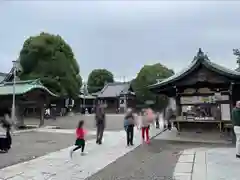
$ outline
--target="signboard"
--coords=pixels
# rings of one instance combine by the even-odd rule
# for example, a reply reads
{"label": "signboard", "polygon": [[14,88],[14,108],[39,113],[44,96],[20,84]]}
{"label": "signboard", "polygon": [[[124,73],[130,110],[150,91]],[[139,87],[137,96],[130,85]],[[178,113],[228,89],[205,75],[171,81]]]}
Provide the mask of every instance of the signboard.
{"label": "signboard", "polygon": [[229,96],[227,95],[222,95],[216,94],[218,95],[208,96],[183,96],[180,98],[180,102],[182,105],[187,104],[191,104],[206,103],[213,103],[217,101],[220,101],[229,100]]}

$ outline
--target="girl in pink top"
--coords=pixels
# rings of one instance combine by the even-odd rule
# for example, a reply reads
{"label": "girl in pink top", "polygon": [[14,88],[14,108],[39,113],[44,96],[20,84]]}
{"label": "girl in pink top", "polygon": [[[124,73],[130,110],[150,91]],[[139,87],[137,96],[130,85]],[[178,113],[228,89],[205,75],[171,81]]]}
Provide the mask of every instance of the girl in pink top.
{"label": "girl in pink top", "polygon": [[71,149],[70,155],[72,159],[72,156],[73,152],[79,149],[81,149],[81,154],[84,155],[85,141],[86,130],[83,128],[84,124],[84,122],[82,119],[81,122],[80,120],[77,128],[76,131],[76,137],[75,146],[76,146],[72,151]]}

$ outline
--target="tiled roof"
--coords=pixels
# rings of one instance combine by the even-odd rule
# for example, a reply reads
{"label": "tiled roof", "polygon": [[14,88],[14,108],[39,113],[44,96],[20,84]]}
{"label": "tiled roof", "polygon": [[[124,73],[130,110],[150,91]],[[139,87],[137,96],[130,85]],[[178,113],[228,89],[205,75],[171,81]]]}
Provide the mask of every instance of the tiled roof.
{"label": "tiled roof", "polygon": [[[30,80],[26,81],[16,81],[15,86],[15,94],[17,95],[21,95],[36,89],[40,89],[45,91],[51,95],[52,96],[57,96],[40,83],[39,80]],[[0,84],[0,95],[12,95],[13,93],[13,82],[5,82]]]}
{"label": "tiled roof", "polygon": [[239,67],[235,69],[235,71],[240,72],[240,65]]}
{"label": "tiled roof", "polygon": [[2,82],[5,78],[7,75],[8,74],[4,73],[0,72],[0,82]]}
{"label": "tiled roof", "polygon": [[178,80],[182,78],[191,72],[192,72],[198,67],[202,64],[203,65],[209,69],[210,69],[216,72],[225,76],[236,78],[240,79],[240,72],[236,71],[237,70],[232,70],[217,64],[210,61],[206,55],[200,49],[196,57],[195,55],[193,62],[192,60],[191,64],[181,71],[168,78],[167,78],[162,81],[155,84],[149,86],[150,90],[152,88],[159,87]]}
{"label": "tiled roof", "polygon": [[105,97],[116,97],[121,95],[122,94],[127,94],[130,88],[130,84],[132,83],[128,82],[124,82],[126,83],[120,82],[116,82],[118,83],[109,83],[105,85],[105,86],[98,95],[98,97],[104,98]]}

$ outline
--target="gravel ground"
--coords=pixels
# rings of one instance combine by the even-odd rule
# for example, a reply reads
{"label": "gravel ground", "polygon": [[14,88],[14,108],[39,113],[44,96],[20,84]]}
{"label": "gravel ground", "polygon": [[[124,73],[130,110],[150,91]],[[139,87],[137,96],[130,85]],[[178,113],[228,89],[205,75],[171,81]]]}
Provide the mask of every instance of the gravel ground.
{"label": "gravel ground", "polygon": [[[1,153],[0,156],[0,169],[4,167],[19,163],[25,161],[36,158],[37,157],[42,156],[51,152],[54,152],[59,150],[70,146],[74,144],[75,140],[75,135],[73,134],[52,133],[40,132],[25,132],[23,133],[16,134],[12,137],[13,139],[13,144],[11,149],[10,149],[8,153]],[[91,139],[95,138],[95,136],[87,136],[87,139]]]}
{"label": "gravel ground", "polygon": [[175,142],[171,142],[159,140],[153,140],[151,146],[142,146],[142,145],[138,147],[133,151],[120,158],[116,161],[86,180],[173,180],[173,173],[176,163],[178,160],[180,151],[197,147],[215,147],[220,145],[203,144],[197,143]]}
{"label": "gravel ground", "polygon": [[[87,128],[91,130],[91,129],[95,129],[95,122],[94,115],[90,115],[86,116],[82,115],[76,115],[74,116],[58,117],[57,120],[51,120],[53,119],[45,120],[45,125],[48,126],[57,126],[61,128],[62,129],[72,129],[76,128],[77,125],[79,120],[85,120],[86,129]],[[123,115],[106,115],[106,130],[112,131],[116,131],[123,130]],[[26,119],[25,120],[25,124],[30,125],[37,125],[39,124],[39,120],[38,119],[28,118]]]}

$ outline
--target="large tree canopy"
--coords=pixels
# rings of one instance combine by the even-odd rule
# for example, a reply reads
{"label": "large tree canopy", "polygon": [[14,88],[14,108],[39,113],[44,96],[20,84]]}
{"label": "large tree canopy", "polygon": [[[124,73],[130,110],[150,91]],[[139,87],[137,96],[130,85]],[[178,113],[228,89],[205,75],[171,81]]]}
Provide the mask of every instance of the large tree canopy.
{"label": "large tree canopy", "polygon": [[157,82],[157,80],[161,80],[166,78],[174,74],[173,70],[169,69],[161,64],[159,63],[156,64],[150,65],[146,65],[142,67],[142,68],[139,72],[135,80],[133,80],[132,85],[134,90],[136,94],[137,100],[139,105],[142,105],[146,103],[146,101],[153,101],[154,103],[154,108],[160,109],[164,108],[167,104],[169,99],[163,96],[158,96],[149,91],[149,90],[148,86]]}
{"label": "large tree canopy", "polygon": [[114,78],[112,73],[109,71],[105,69],[96,69],[94,70],[89,74],[88,79],[87,85],[88,87],[88,92],[90,93],[94,93],[99,91],[104,87],[105,83],[109,83],[114,82]]}
{"label": "large tree canopy", "polygon": [[80,88],[82,84],[82,79],[79,73],[79,67],[72,50],[70,46],[58,35],[54,35],[46,33],[41,33],[40,35],[29,37],[24,43],[22,49],[20,53],[20,63],[22,67],[22,73],[19,75],[21,80],[35,79],[39,78],[44,85],[52,91],[60,95],[67,95],[71,97],[75,97],[79,92]]}

